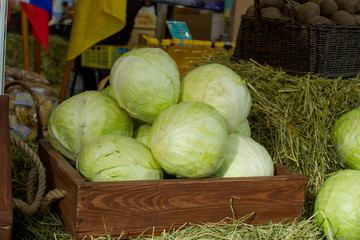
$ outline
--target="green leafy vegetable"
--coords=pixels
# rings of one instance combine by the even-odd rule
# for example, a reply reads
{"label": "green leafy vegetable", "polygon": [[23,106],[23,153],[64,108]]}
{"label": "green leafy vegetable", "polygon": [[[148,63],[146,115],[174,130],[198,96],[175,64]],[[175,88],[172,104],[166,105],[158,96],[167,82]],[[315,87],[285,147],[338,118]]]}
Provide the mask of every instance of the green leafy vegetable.
{"label": "green leafy vegetable", "polygon": [[328,239],[340,239],[353,240],[360,239],[360,171],[350,169],[346,169],[328,178],[321,187],[316,197],[314,208],[316,221],[323,229]]}
{"label": "green leafy vegetable", "polygon": [[235,133],[237,133],[243,136],[245,136],[250,137],[251,135],[251,130],[248,119],[245,119],[245,120],[241,122],[239,126],[236,128]]}
{"label": "green leafy vegetable", "polygon": [[160,114],[151,127],[150,136],[150,147],[156,160],[166,172],[181,178],[200,178],[207,177],[213,174],[218,170],[224,159],[228,143],[228,138],[226,122],[216,109],[206,103],[196,102],[183,102],[170,107]]}
{"label": "green leafy vegetable", "polygon": [[151,124],[147,123],[140,126],[135,130],[134,134],[134,138],[142,143],[146,146],[150,148],[150,134]]}
{"label": "green leafy vegetable", "polygon": [[49,141],[52,146],[63,155],[70,160],[75,161],[82,148],[97,137],[106,134],[117,134],[121,135],[132,136],[133,132],[133,122],[129,115],[122,109],[120,107],[115,100],[105,94],[95,91],[87,91],[74,96],[66,100],[57,106],[52,112],[48,123]]}
{"label": "green leafy vegetable", "polygon": [[139,119],[145,122],[152,123],[159,114],[164,110],[178,102],[180,87],[180,80],[178,68],[174,61],[166,52],[159,48],[139,48],[130,51],[117,59],[111,69],[110,76],[110,84],[115,98],[121,107],[127,111],[131,117]]}
{"label": "green leafy vegetable", "polygon": [[237,133],[231,133],[229,136],[229,145],[224,162],[221,166],[219,170],[214,174],[214,177],[239,177],[262,176],[274,176],[274,168],[272,158],[264,147],[249,137],[241,135]]}
{"label": "green leafy vegetable", "polygon": [[224,65],[216,63],[213,63],[200,66],[187,73],[183,80],[182,79],[180,94],[180,102],[197,101],[207,103],[216,108],[225,119],[227,122],[228,128],[228,132],[233,132],[240,124],[243,121],[248,117],[251,106],[251,98],[250,93],[244,80],[232,70]]}
{"label": "green leafy vegetable", "polygon": [[150,150],[140,142],[130,137],[109,134],[109,135],[100,136],[83,148],[79,155],[76,167],[85,179],[95,182],[114,181],[137,180],[158,180],[163,178],[163,171],[154,158]]}
{"label": "green leafy vegetable", "polygon": [[343,115],[336,121],[333,130],[333,136],[334,144],[336,149],[337,155],[341,162],[346,165],[346,167],[353,169],[360,170],[360,107],[347,112]]}

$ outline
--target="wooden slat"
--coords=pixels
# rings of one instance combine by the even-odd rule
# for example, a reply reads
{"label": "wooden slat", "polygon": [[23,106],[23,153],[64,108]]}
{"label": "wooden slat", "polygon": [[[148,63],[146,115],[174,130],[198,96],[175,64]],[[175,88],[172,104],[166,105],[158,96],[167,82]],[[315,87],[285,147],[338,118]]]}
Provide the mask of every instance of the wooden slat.
{"label": "wooden slat", "polygon": [[[71,165],[64,160],[62,156],[54,149],[50,147],[50,144],[42,140],[41,139],[39,147],[39,156],[44,165],[46,170],[47,186],[48,190],[57,189],[61,189],[66,190],[66,194],[64,199],[60,200],[58,208],[59,210],[58,212],[63,221],[65,227],[70,234],[74,235],[76,232],[77,204],[78,200],[77,196],[78,188],[79,184],[84,181]],[[60,159],[64,161],[56,161]]]}
{"label": "wooden slat", "polygon": [[[138,235],[148,227],[153,226],[166,226],[168,230],[172,225],[180,226],[185,223],[217,222],[227,217],[233,217],[229,199],[233,200],[233,208],[236,214],[235,219],[254,212],[256,213],[249,223],[256,225],[271,222],[279,222],[287,218],[293,219],[301,215],[305,190],[306,178],[286,176],[239,178],[226,179],[170,180],[138,182],[99,184],[88,184],[79,188],[79,218],[78,231],[98,231],[100,226],[105,226],[115,234],[132,232],[139,230]],[[164,229],[157,229],[161,232]]]}
{"label": "wooden slat", "polygon": [[278,175],[296,175],[300,177],[305,177],[295,171],[284,166],[278,163],[276,163],[275,166],[275,174]]}
{"label": "wooden slat", "polygon": [[10,137],[8,116],[9,106],[9,100],[8,96],[0,96],[0,134],[0,184],[0,239],[10,239],[11,235],[13,215],[12,210],[11,178],[10,155]]}

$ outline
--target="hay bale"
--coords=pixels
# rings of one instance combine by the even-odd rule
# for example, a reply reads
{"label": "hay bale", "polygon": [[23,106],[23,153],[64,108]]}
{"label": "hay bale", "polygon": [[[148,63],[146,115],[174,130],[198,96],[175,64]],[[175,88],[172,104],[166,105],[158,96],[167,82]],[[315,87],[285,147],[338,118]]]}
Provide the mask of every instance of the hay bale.
{"label": "hay bale", "polygon": [[297,8],[296,17],[300,23],[307,23],[311,17],[318,16],[320,15],[320,7],[318,4],[311,2],[307,2],[301,5]]}
{"label": "hay bale", "polygon": [[[40,74],[50,81],[51,86],[59,90],[60,90],[65,67],[66,60],[66,56],[67,44],[69,43],[59,36],[49,35],[49,50],[47,54],[45,50],[42,46],[41,49],[41,72]],[[18,34],[8,33],[7,35],[6,58],[6,65],[10,67],[19,68],[24,69],[23,63],[22,42],[22,36]],[[34,56],[34,39],[31,35],[29,37],[30,66],[33,66]]]}
{"label": "hay bale", "polygon": [[275,162],[279,162],[303,174],[308,177],[308,186],[305,205],[305,215],[311,216],[314,199],[320,187],[327,177],[343,168],[338,160],[332,138],[332,128],[336,120],[340,118],[344,113],[359,106],[360,76],[346,79],[339,78],[335,79],[324,79],[312,75],[298,76],[289,75],[279,69],[275,69],[268,66],[264,66],[252,61],[237,63],[224,59],[219,59],[218,62],[225,64],[236,72],[247,82],[253,102],[249,117],[249,121],[253,138],[260,143],[269,151]]}

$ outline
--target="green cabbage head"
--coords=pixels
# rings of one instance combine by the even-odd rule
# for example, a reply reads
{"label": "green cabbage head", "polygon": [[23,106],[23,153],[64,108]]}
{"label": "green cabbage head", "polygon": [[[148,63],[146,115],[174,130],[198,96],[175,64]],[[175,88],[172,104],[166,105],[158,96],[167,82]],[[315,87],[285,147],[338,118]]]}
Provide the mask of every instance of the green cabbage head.
{"label": "green cabbage head", "polygon": [[273,162],[271,157],[265,148],[260,144],[251,138],[246,136],[243,136],[237,133],[231,133],[229,136],[229,145],[225,159],[219,170],[215,173],[213,177],[239,177],[262,176],[274,176],[274,167]]}
{"label": "green cabbage head", "polygon": [[248,119],[244,119],[236,129],[234,132],[240,134],[240,135],[250,137],[251,135],[251,130]]}
{"label": "green cabbage head", "polygon": [[207,103],[216,108],[225,119],[228,126],[228,132],[233,132],[240,124],[243,121],[248,117],[250,110],[252,101],[251,98],[250,93],[244,80],[240,78],[240,76],[228,67],[224,65],[216,63],[210,63],[212,64],[207,64],[197,67],[186,74],[181,83],[180,98],[179,102],[198,101]]}
{"label": "green cabbage head", "polygon": [[224,118],[218,113],[216,109],[206,103],[196,102],[182,102],[167,109],[160,114],[153,124],[150,131],[150,147],[155,158],[161,166],[168,174],[175,175],[180,178],[202,178],[207,177],[215,173],[221,165],[225,157],[228,141],[227,127]]}
{"label": "green cabbage head", "polygon": [[115,97],[120,106],[128,112],[131,117],[139,119],[145,122],[152,123],[161,112],[178,102],[180,87],[180,80],[178,68],[174,61],[166,52],[159,48],[139,48],[130,51],[120,56],[111,68],[110,77],[110,85],[113,91]]}
{"label": "green cabbage head", "polygon": [[150,148],[150,134],[151,124],[149,123],[139,126],[134,132],[134,138],[142,143],[146,146]]}
{"label": "green cabbage head", "polygon": [[106,94],[115,99],[115,97],[112,90],[110,85],[108,86],[101,91],[102,93]]}
{"label": "green cabbage head", "polygon": [[110,134],[108,135],[100,136],[83,148],[79,155],[76,167],[83,177],[87,180],[95,182],[119,181],[134,180],[158,180],[163,178],[163,171],[159,165],[155,160],[150,150],[141,143],[130,137]]}
{"label": "green cabbage head", "polygon": [[56,150],[71,161],[75,161],[82,148],[97,137],[106,134],[117,134],[121,135],[132,136],[133,132],[133,122],[129,115],[122,109],[120,107],[115,100],[107,95],[97,91],[87,91],[71,97],[60,104],[54,109],[49,118],[48,127],[49,142]]}
{"label": "green cabbage head", "polygon": [[350,169],[346,169],[328,178],[321,187],[316,197],[314,208],[316,223],[322,227],[327,238],[328,239],[351,240],[360,240],[360,171]]}
{"label": "green cabbage head", "polygon": [[336,121],[332,131],[334,145],[339,159],[346,167],[353,169],[360,170],[360,107],[347,112],[343,115]]}

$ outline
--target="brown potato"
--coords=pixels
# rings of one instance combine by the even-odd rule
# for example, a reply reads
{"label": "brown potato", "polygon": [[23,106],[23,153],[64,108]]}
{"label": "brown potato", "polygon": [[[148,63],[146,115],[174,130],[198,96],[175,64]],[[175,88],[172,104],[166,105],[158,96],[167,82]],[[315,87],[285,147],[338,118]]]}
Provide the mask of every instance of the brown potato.
{"label": "brown potato", "polygon": [[306,23],[310,20],[309,19],[315,16],[320,16],[320,7],[318,4],[310,2],[306,2],[298,7],[297,9],[296,16],[297,20],[302,23]]}
{"label": "brown potato", "polygon": [[284,16],[280,19],[286,22],[290,22],[291,18],[286,16]]}
{"label": "brown potato", "polygon": [[331,20],[323,16],[315,16],[311,18],[308,21],[308,23],[313,24],[331,24],[332,22]]}
{"label": "brown potato", "polygon": [[309,0],[309,2],[312,2],[317,4],[320,5],[320,3],[324,0]]}
{"label": "brown potato", "polygon": [[249,16],[254,16],[255,14],[255,8],[254,4],[253,4],[249,6],[246,11],[245,14]]}
{"label": "brown potato", "polygon": [[356,0],[336,0],[337,5],[339,10],[343,10],[347,12],[353,14],[351,13],[355,13],[356,9],[355,7],[356,5]]}
{"label": "brown potato", "polygon": [[336,0],[323,0],[320,5],[321,12],[321,16],[327,17],[330,18],[337,10],[338,12],[338,7],[336,2],[334,1]]}
{"label": "brown potato", "polygon": [[355,25],[355,21],[352,15],[349,13],[343,10],[339,10],[333,14],[331,19],[333,23],[341,25]]}
{"label": "brown potato", "polygon": [[355,22],[356,25],[360,25],[360,15],[356,14],[352,14],[353,18],[354,18]]}
{"label": "brown potato", "polygon": [[[289,14],[291,14],[289,5],[287,2],[284,6],[283,11],[283,15],[287,17],[288,17],[292,16]],[[297,2],[293,2],[293,3],[295,10],[295,15],[296,13],[296,12],[298,8],[300,5],[301,4]]]}
{"label": "brown potato", "polygon": [[355,13],[360,13],[360,0],[358,0],[355,5]]}
{"label": "brown potato", "polygon": [[266,7],[268,8],[264,8],[260,9],[261,15],[261,17],[265,18],[278,19],[282,19],[283,17],[282,13],[281,12],[278,8],[272,7]]}
{"label": "brown potato", "polygon": [[260,9],[270,7],[274,7],[280,9],[278,10],[282,10],[284,5],[285,5],[285,0],[260,0],[259,3],[259,5]]}

